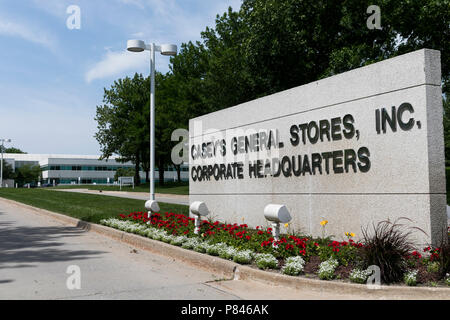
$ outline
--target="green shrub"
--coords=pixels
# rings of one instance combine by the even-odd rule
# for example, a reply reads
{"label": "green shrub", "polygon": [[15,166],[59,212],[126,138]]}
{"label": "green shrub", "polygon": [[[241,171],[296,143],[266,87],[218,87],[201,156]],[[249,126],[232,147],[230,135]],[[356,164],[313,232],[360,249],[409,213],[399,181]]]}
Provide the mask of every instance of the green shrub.
{"label": "green shrub", "polygon": [[439,272],[440,268],[440,263],[436,261],[434,262],[430,262],[427,266],[427,271],[431,273],[435,273]]}

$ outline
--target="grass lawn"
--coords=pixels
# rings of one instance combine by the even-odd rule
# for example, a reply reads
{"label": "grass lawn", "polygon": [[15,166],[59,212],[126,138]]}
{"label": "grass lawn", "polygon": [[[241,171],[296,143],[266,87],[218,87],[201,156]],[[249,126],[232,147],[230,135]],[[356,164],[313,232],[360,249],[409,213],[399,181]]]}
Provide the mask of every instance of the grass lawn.
{"label": "grass lawn", "polygon": [[[159,184],[155,184],[155,192],[158,193],[172,194],[187,195],[189,194],[189,186],[188,182],[180,182],[182,183],[174,182],[166,182],[164,186],[160,186]],[[80,188],[92,190],[116,191],[120,191],[120,187],[112,185],[108,186],[104,185],[62,185],[50,189],[78,189]],[[122,187],[122,191],[139,192],[149,192],[149,184],[148,183],[137,186],[133,189],[133,187],[129,186]]]}
{"label": "grass lawn", "polygon": [[[65,192],[54,192],[43,189],[8,189],[4,188],[0,190],[0,197],[16,201],[36,207],[63,214],[86,221],[97,223],[102,219],[112,217],[116,217],[120,214],[127,214],[136,211],[146,211],[143,200],[128,199],[124,198],[96,195]],[[173,204],[159,203],[162,212],[171,212],[188,215],[189,210],[188,206]]]}

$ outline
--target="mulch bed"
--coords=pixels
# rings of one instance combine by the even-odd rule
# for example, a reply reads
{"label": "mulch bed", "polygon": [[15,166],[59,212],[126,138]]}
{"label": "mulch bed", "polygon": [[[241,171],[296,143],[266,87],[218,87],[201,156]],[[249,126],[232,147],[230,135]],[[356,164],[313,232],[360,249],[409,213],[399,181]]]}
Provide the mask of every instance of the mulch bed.
{"label": "mulch bed", "polygon": [[315,274],[318,272],[321,261],[319,257],[320,256],[311,256],[308,262],[305,264],[304,269],[304,273],[309,274]]}
{"label": "mulch bed", "polygon": [[433,272],[431,273],[427,271],[427,267],[421,263],[420,262],[416,262],[416,266],[415,267],[418,271],[417,278],[417,282],[422,284],[426,284],[432,282],[438,282],[442,278],[439,272]]}
{"label": "mulch bed", "polygon": [[348,279],[350,274],[354,267],[353,265],[349,264],[347,266],[343,266],[341,265],[336,268],[335,273],[337,278],[342,279]]}

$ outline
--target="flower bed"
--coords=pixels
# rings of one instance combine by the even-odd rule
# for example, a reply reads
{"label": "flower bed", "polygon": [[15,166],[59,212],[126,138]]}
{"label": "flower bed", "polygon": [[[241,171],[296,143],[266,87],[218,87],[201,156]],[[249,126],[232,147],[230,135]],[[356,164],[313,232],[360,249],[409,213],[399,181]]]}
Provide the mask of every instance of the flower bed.
{"label": "flower bed", "polygon": [[[272,228],[258,226],[254,229],[249,228],[246,224],[230,224],[205,220],[201,222],[199,235],[194,234],[194,219],[183,215],[172,213],[154,213],[149,219],[146,213],[140,212],[134,212],[127,215],[122,214],[116,219],[112,218],[101,220],[101,224],[188,249],[234,261],[241,264],[250,264],[261,269],[275,270],[284,274],[294,276],[305,274],[304,270],[315,270],[313,276],[325,280],[340,279],[347,280],[357,283],[365,283],[372,272],[365,269],[361,254],[361,250],[370,250],[364,244],[353,240],[354,234],[350,232],[344,233],[348,240],[342,241],[332,240],[325,236],[325,226],[329,222],[325,220],[320,223],[324,229],[323,237],[315,238],[297,234],[285,234],[277,242],[272,236]],[[439,262],[442,254],[441,249],[428,247],[424,249],[425,258],[417,250],[405,257],[404,262],[409,266],[404,275],[403,280],[408,285],[415,285],[424,282],[423,272],[438,274],[439,269]],[[450,277],[435,278],[440,284],[445,285],[450,283]],[[348,269],[346,273],[337,272],[338,268]],[[425,270],[416,268],[418,264],[425,266]]]}

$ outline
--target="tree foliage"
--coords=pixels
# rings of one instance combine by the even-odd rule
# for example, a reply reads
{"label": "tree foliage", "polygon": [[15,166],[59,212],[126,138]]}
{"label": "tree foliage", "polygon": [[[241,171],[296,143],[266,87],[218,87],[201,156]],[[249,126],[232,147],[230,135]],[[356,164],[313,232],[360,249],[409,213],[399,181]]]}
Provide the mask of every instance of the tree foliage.
{"label": "tree foliage", "polygon": [[[133,78],[120,79],[114,82],[110,89],[104,91],[104,104],[97,107],[96,120],[98,124],[98,131],[95,136],[101,147],[102,157],[107,159],[115,154],[119,155],[122,162],[131,161],[135,164],[135,171],[134,176],[137,185],[140,181],[139,172],[141,168],[146,171],[148,181],[150,138],[150,112],[149,108],[150,92],[150,86],[149,77],[145,78],[141,75],[136,74]],[[186,113],[181,108],[183,104],[179,104],[176,80],[171,73],[164,75],[157,72],[155,76],[156,89],[155,114],[155,160],[160,173],[160,183],[164,184],[164,169],[170,162],[171,149],[174,144],[171,140],[171,133],[177,128],[185,126]]]}
{"label": "tree foliage", "polygon": [[4,153],[11,154],[26,154],[26,152],[23,152],[23,151],[19,149],[14,147],[9,147],[11,148],[5,148],[5,149]]}
{"label": "tree foliage", "polygon": [[104,90],[104,94],[103,105],[97,106],[96,117],[98,132],[94,135],[100,145],[102,154],[101,159],[107,159],[113,155],[118,154],[121,162],[132,161],[135,165],[135,181],[138,186],[140,182],[139,172],[142,159],[142,147],[149,138],[148,130],[148,117],[149,113],[145,107],[149,99],[149,78],[145,79],[142,75],[136,74],[132,79],[128,77],[115,81],[111,88]]}
{"label": "tree foliage", "polygon": [[[237,12],[230,8],[221,16],[216,16],[215,28],[205,28],[200,42],[183,44],[179,55],[172,59],[172,72],[177,81],[179,102],[187,111],[184,120],[218,110],[307,83],[402,54],[424,48],[439,50],[441,54],[443,93],[448,96],[450,83],[450,0],[399,1],[395,0],[349,0],[337,1],[315,0],[243,0],[241,7]],[[366,22],[370,15],[366,9],[371,5],[379,5],[381,12],[381,30],[369,29]]]}
{"label": "tree foliage", "polygon": [[11,165],[4,159],[3,160],[3,180],[14,179],[15,179],[15,173]]}
{"label": "tree foliage", "polygon": [[121,177],[129,177],[134,176],[135,170],[131,168],[118,168],[116,172],[115,171],[114,180],[117,181],[118,181],[118,178]]}
{"label": "tree foliage", "polygon": [[[421,1],[405,0],[346,0],[338,1],[316,0],[243,0],[241,7],[236,10],[228,9],[225,13],[216,16],[214,27],[206,27],[201,34],[201,41],[182,43],[180,53],[171,59],[170,72],[166,74],[156,74],[156,162],[160,170],[170,162],[170,150],[174,143],[170,139],[172,131],[177,128],[187,128],[189,119],[277,92],[301,85],[395,56],[423,48],[437,49],[441,52],[443,92],[448,96],[450,88],[450,0],[425,0]],[[137,75],[132,79],[123,79],[116,81],[109,91],[105,89],[104,105],[97,107],[99,130],[96,137],[102,148],[103,157],[107,158],[115,153],[120,155],[124,161],[130,160],[147,170],[149,165],[148,80]],[[371,5],[379,5],[381,12],[381,29],[369,29],[366,22],[370,15],[366,9]],[[450,157],[450,112],[447,99],[444,103],[445,108],[446,156]]]}
{"label": "tree foliage", "polygon": [[35,183],[39,181],[41,177],[41,169],[39,165],[25,165],[18,168],[16,168],[15,176],[16,178],[16,182],[21,186],[28,183]]}
{"label": "tree foliage", "polygon": [[[422,48],[441,50],[442,72],[445,93],[447,92],[450,73],[449,48],[450,40],[450,0],[407,1],[389,0],[370,1],[366,0],[329,1],[323,0],[244,0],[239,11],[229,10],[221,16],[217,15],[215,28],[208,28],[201,34],[202,42],[184,44],[179,55],[172,59],[174,76],[181,78],[182,86],[193,90],[181,92],[187,101],[195,100],[194,114],[206,113],[314,81],[319,79]],[[381,30],[367,28],[366,22],[369,16],[366,11],[369,5],[378,5],[381,10]]]}

